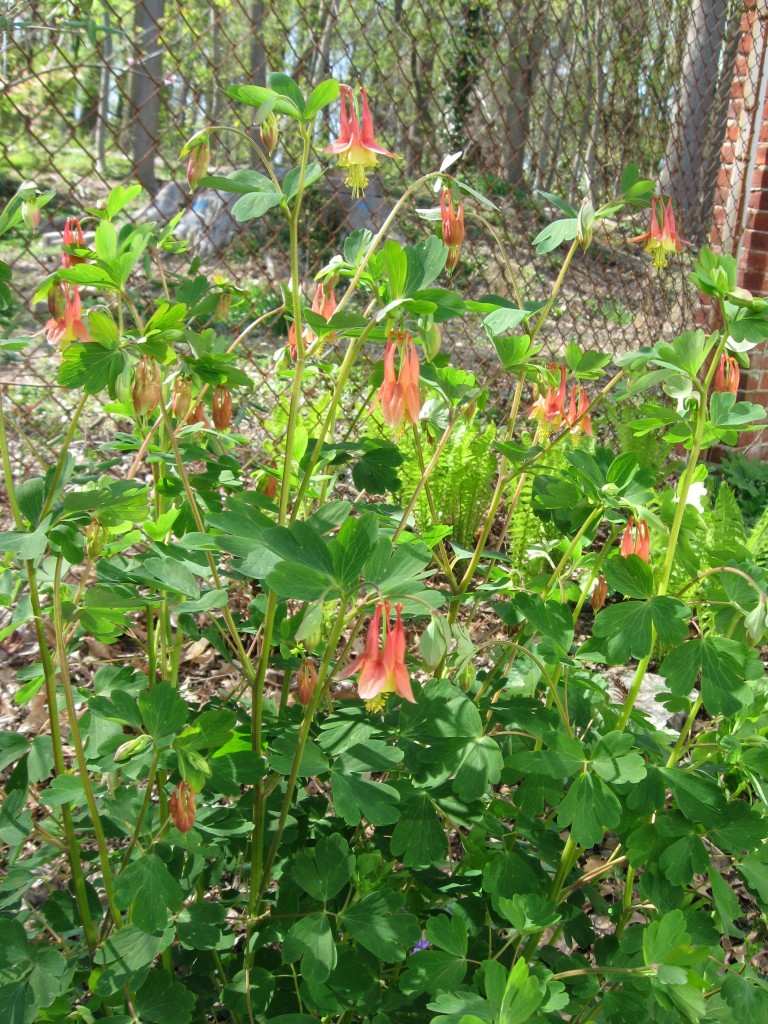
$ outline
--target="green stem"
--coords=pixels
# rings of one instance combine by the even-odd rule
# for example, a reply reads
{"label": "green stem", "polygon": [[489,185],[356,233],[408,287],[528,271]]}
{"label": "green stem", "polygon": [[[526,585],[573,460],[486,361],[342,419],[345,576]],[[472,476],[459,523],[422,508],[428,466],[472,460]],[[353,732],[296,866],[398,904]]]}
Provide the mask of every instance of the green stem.
{"label": "green stem", "polygon": [[[710,367],[702,384],[697,385],[698,397],[696,421],[693,440],[686,468],[678,488],[677,500],[657,593],[658,596],[666,596],[675,560],[676,551],[685,511],[688,494],[695,474],[702,445],[707,419],[707,399],[711,382],[726,344],[728,335],[727,322],[716,348]],[[621,732],[626,728],[652,656],[652,651],[639,663],[617,725],[617,731]],[[652,648],[655,644],[656,632],[652,626]]]}
{"label": "green stem", "polygon": [[666,765],[667,768],[674,767],[680,758],[687,741],[690,732],[694,722],[703,703],[702,697],[699,695],[694,701],[675,745],[668,758]]}
{"label": "green stem", "polygon": [[542,597],[546,597],[550,589],[557,581],[561,572],[572,553],[594,521],[601,519],[604,511],[603,506],[598,506],[588,517],[574,536],[569,543],[564,553],[552,574],[542,593]]}
{"label": "green stem", "polygon": [[353,365],[367,338],[368,333],[374,325],[372,320],[358,338],[351,342],[348,348],[339,370],[329,406],[309,461],[303,474],[296,495],[290,521],[292,523],[297,519],[313,472],[321,454],[323,445],[329,434],[333,430],[342,392],[345,386]]}
{"label": "green stem", "polygon": [[280,489],[278,512],[278,525],[284,525],[287,519],[288,505],[290,495],[294,448],[306,355],[306,349],[302,333],[301,302],[299,284],[299,261],[298,228],[305,178],[310,146],[310,136],[308,131],[303,131],[303,146],[298,185],[294,203],[289,216],[291,274],[291,287],[297,354],[294,372],[285,442],[284,465]]}
{"label": "green stem", "polygon": [[53,617],[58,667],[68,715],[71,739],[80,778],[92,823],[94,836],[99,856],[105,893],[111,914],[118,929],[122,927],[123,922],[116,904],[112,872],[106,840],[91,783],[76,708],[70,674],[66,647],[64,641],[64,625],[61,605],[60,578],[62,559],[60,555],[56,562],[53,598]]}
{"label": "green stem", "polygon": [[456,417],[452,418],[446,427],[443,434],[435,448],[429,463],[424,470],[421,477],[393,535],[393,542],[396,542],[407,523],[417,502],[419,494],[431,475],[457,421]]}
{"label": "green stem", "polygon": [[[419,466],[424,482],[424,489],[433,523],[437,525],[440,521],[426,473],[423,451],[417,425],[413,424],[413,434]],[[458,584],[452,569],[444,543],[441,538],[436,546],[438,560],[455,594],[457,592]]]}
{"label": "green stem", "polygon": [[[57,777],[66,773],[58,711],[55,668],[46,640],[34,561],[26,560],[24,564],[28,582],[35,632],[43,670],[53,752],[54,768]],[[93,953],[98,945],[98,932],[91,915],[86,886],[70,804],[65,802],[62,806],[62,818],[76,904],[89,950]],[[0,458],[3,468],[7,494],[15,525],[20,532],[25,529],[22,515],[18,504],[8,450],[2,399],[2,392],[0,388]]]}
{"label": "green stem", "polygon": [[62,444],[61,453],[56,465],[53,478],[51,482],[49,492],[42,509],[38,521],[42,522],[48,513],[55,499],[58,485],[61,478],[74,434],[81,414],[89,396],[84,393],[72,415],[72,419]]}
{"label": "green stem", "polygon": [[573,620],[575,625],[588,596],[592,582],[596,579],[601,566],[612,546],[615,540],[618,530],[617,526],[612,526],[609,536],[599,552],[573,611]]}
{"label": "green stem", "polygon": [[269,883],[271,871],[278,852],[280,843],[292,802],[303,754],[315,714],[332,682],[332,676],[329,670],[336,646],[345,626],[346,620],[346,609],[340,609],[327,642],[326,652],[318,672],[316,688],[311,700],[305,711],[299,732],[296,749],[275,833],[257,886],[252,882],[249,911],[251,917],[255,916],[258,907]]}
{"label": "green stem", "polygon": [[5,427],[5,419],[3,407],[3,389],[0,387],[0,451],[7,494],[15,526],[20,531],[25,530],[24,521],[17,501],[7,442]]}
{"label": "green stem", "polygon": [[150,804],[158,765],[160,758],[160,752],[156,750],[150,767],[144,796],[137,820],[128,846],[125,850],[117,875],[121,874],[127,866],[134,848],[138,842],[138,838]]}
{"label": "green stem", "polygon": [[627,925],[631,917],[632,911],[633,887],[635,875],[635,870],[632,866],[628,866],[625,878],[624,891],[622,897],[622,911],[614,933],[614,937],[617,943],[620,940]]}
{"label": "green stem", "polygon": [[[30,603],[33,615],[35,632],[44,675],[55,772],[57,776],[66,774],[56,694],[56,675],[46,638],[34,564],[32,560],[26,560],[25,565],[30,594]],[[77,907],[89,949],[93,953],[99,944],[98,932],[93,921],[88,901],[85,879],[70,805],[66,802],[62,807],[62,817]]]}
{"label": "green stem", "polygon": [[[551,901],[557,904],[561,898],[566,881],[579,855],[579,849],[569,834],[562,851],[558,868],[554,877],[550,893]],[[520,956],[527,961],[535,950],[543,931],[543,929],[532,934],[527,940]]]}
{"label": "green stem", "polygon": [[539,317],[534,327],[530,333],[530,340],[534,340],[546,319],[562,286],[566,274],[572,260],[579,246],[578,240],[574,239],[567,253],[547,302],[543,308]]}

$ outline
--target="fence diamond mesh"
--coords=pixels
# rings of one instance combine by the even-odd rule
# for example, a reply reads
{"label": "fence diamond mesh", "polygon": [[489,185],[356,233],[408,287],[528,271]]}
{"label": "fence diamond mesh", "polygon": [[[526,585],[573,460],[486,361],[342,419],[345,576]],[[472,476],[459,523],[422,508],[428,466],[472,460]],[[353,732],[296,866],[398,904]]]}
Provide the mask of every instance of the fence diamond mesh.
{"label": "fence diamond mesh", "polygon": [[[58,264],[64,219],[99,203],[114,184],[140,181],[145,192],[132,211],[164,222],[181,213],[176,235],[186,241],[202,272],[244,287],[248,296],[223,328],[232,332],[270,304],[289,275],[283,226],[275,217],[240,225],[232,215],[233,197],[206,188],[190,197],[178,151],[193,133],[214,123],[249,129],[252,110],[231,102],[223,90],[230,84],[264,84],[271,71],[286,71],[305,86],[331,75],[368,89],[379,137],[399,155],[373,178],[364,200],[352,200],[338,171],[330,167],[307,209],[302,228],[306,292],[314,275],[352,229],[378,227],[405,186],[458,150],[460,175],[495,201],[505,258],[501,259],[483,224],[471,218],[456,285],[473,298],[488,292],[511,296],[511,273],[528,299],[538,299],[559,271],[560,256],[535,257],[530,241],[552,213],[541,191],[559,194],[577,207],[585,195],[598,200],[616,190],[623,167],[630,161],[675,197],[681,234],[698,245],[708,240],[725,142],[745,154],[750,118],[735,121],[730,108],[744,6],[731,0],[588,0],[544,5],[528,0],[445,0],[438,8],[423,0],[297,0],[271,5],[263,0],[171,3],[153,0],[6,3],[0,16],[1,111],[0,191],[7,199],[25,178],[56,191],[39,233],[13,239],[0,254],[14,270],[15,301],[0,325],[3,335],[36,335],[24,351],[4,353],[0,376],[21,451],[44,460],[70,419],[72,398],[55,384],[56,368],[40,329],[47,314],[30,302],[37,283]],[[695,299],[681,274],[655,278],[639,248],[625,245],[633,225],[607,223],[593,246],[578,262],[544,341],[556,351],[572,340],[610,352],[688,323]],[[271,351],[285,343],[283,321],[252,335],[245,349],[252,373],[267,394],[275,387]],[[446,340],[457,363],[482,375],[496,360],[484,338],[459,330]],[[223,131],[215,135],[212,170],[219,174],[257,163],[243,135]],[[418,219],[414,208],[437,203],[422,190],[397,227],[410,240],[434,228]],[[338,112],[332,108],[316,127],[317,154],[335,135]],[[280,429],[269,421],[269,400],[254,406],[262,429]],[[277,175],[289,168],[292,153],[279,150]]]}

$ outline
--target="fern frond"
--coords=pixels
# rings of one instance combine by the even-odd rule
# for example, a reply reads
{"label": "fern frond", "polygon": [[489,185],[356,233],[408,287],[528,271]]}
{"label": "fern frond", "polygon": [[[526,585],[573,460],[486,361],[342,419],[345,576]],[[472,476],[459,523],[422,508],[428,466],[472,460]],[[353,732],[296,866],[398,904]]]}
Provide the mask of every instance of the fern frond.
{"label": "fern frond", "polygon": [[752,529],[746,543],[747,548],[755,564],[760,565],[764,565],[768,564],[768,506],[766,508]]}
{"label": "fern frond", "polygon": [[525,479],[521,488],[510,522],[507,533],[507,551],[511,569],[522,569],[529,561],[528,553],[531,547],[540,541],[544,535],[544,530],[541,522],[533,511],[532,501],[534,477],[529,474]]}
{"label": "fern frond", "polygon": [[719,487],[714,508],[710,515],[708,543],[708,547],[722,555],[727,553],[737,558],[746,543],[746,538],[742,514],[732,489],[723,481]]}
{"label": "fern frond", "polygon": [[[439,519],[439,523],[452,526],[451,538],[460,546],[470,548],[490,499],[491,485],[498,466],[491,449],[496,429],[491,423],[481,433],[474,421],[462,421],[456,425],[429,480],[430,490]],[[399,470],[402,489],[401,497],[407,502],[422,476],[414,441],[410,435],[406,435],[398,445],[406,460]],[[422,530],[432,522],[426,491],[421,490],[414,511],[417,526]]]}

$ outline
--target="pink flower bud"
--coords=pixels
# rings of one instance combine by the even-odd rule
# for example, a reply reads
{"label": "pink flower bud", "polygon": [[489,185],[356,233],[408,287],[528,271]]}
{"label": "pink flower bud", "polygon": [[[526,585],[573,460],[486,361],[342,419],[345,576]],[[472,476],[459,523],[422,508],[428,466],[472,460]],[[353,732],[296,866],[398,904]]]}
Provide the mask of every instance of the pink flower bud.
{"label": "pink flower bud", "polygon": [[448,256],[446,262],[446,268],[449,274],[453,271],[458,263],[461,244],[465,235],[463,205],[459,202],[454,210],[450,189],[446,188],[443,192],[441,202],[442,233],[444,242],[448,249]]}
{"label": "pink flower bud", "polygon": [[156,408],[162,398],[162,379],[160,366],[155,359],[147,355],[142,355],[137,364],[132,392],[133,405],[137,415],[148,415]]}
{"label": "pink flower bud", "polygon": [[21,211],[22,220],[29,231],[33,231],[37,229],[40,223],[41,217],[41,213],[36,200],[33,198],[22,202]]}
{"label": "pink flower bud", "polygon": [[190,152],[187,170],[187,178],[191,192],[194,192],[201,180],[206,176],[210,162],[210,149],[207,141],[203,141]]}
{"label": "pink flower bud", "polygon": [[221,291],[218,296],[215,312],[215,320],[225,320],[229,313],[231,305],[232,297],[231,292],[227,291]]}
{"label": "pink flower bud", "polygon": [[189,380],[184,377],[177,377],[173,386],[171,401],[171,408],[174,416],[180,420],[184,418],[189,410],[191,403],[191,389]]}
{"label": "pink flower bud", "polygon": [[219,430],[227,429],[230,425],[232,416],[232,397],[228,387],[224,386],[217,386],[214,391],[212,406],[212,416],[215,427]]}
{"label": "pink flower bud", "polygon": [[57,281],[50,286],[47,297],[48,307],[50,315],[52,319],[58,321],[64,318],[66,308],[69,295],[65,282]]}
{"label": "pink flower bud", "polygon": [[603,574],[600,573],[592,593],[590,600],[591,606],[594,612],[598,611],[604,606],[607,595],[607,582]]}
{"label": "pink flower bud", "polygon": [[183,833],[190,831],[194,824],[196,815],[195,794],[188,781],[184,778],[175,788],[169,802],[169,810],[171,818],[177,829]]}
{"label": "pink flower bud", "polygon": [[88,557],[91,561],[95,561],[100,554],[108,538],[108,531],[106,527],[99,523],[97,519],[92,519],[86,530],[86,549]]}
{"label": "pink flower bud", "polygon": [[307,707],[311,701],[317,682],[317,671],[313,661],[304,661],[298,671],[298,678],[297,697],[302,706]]}
{"label": "pink flower bud", "polygon": [[274,152],[279,140],[279,134],[277,116],[271,112],[260,126],[260,135],[262,143],[269,156]]}
{"label": "pink flower bud", "polygon": [[648,564],[649,561],[651,541],[647,522],[640,518],[636,523],[633,516],[630,516],[622,538],[620,552],[623,557],[627,557],[631,554],[635,554]]}
{"label": "pink flower bud", "polygon": [[712,382],[714,390],[721,393],[732,393],[735,397],[738,393],[740,379],[740,369],[738,363],[734,356],[729,356],[724,353],[721,357],[720,361]]}

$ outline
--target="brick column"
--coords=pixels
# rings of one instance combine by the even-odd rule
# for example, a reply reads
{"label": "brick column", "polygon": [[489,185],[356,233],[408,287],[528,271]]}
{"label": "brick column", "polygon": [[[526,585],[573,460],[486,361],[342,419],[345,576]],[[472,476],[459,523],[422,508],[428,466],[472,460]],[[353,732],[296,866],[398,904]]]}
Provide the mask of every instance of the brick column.
{"label": "brick column", "polygon": [[[713,250],[732,254],[738,258],[738,284],[756,295],[768,297],[768,102],[766,98],[766,77],[768,70],[768,0],[746,0],[739,28],[740,36],[731,88],[725,136],[721,149],[721,164],[716,185],[716,195],[710,241]],[[740,397],[768,408],[768,344],[764,343],[750,352],[750,371],[742,374]],[[765,457],[768,453],[768,428],[758,433],[744,433],[739,443],[751,457]]]}

